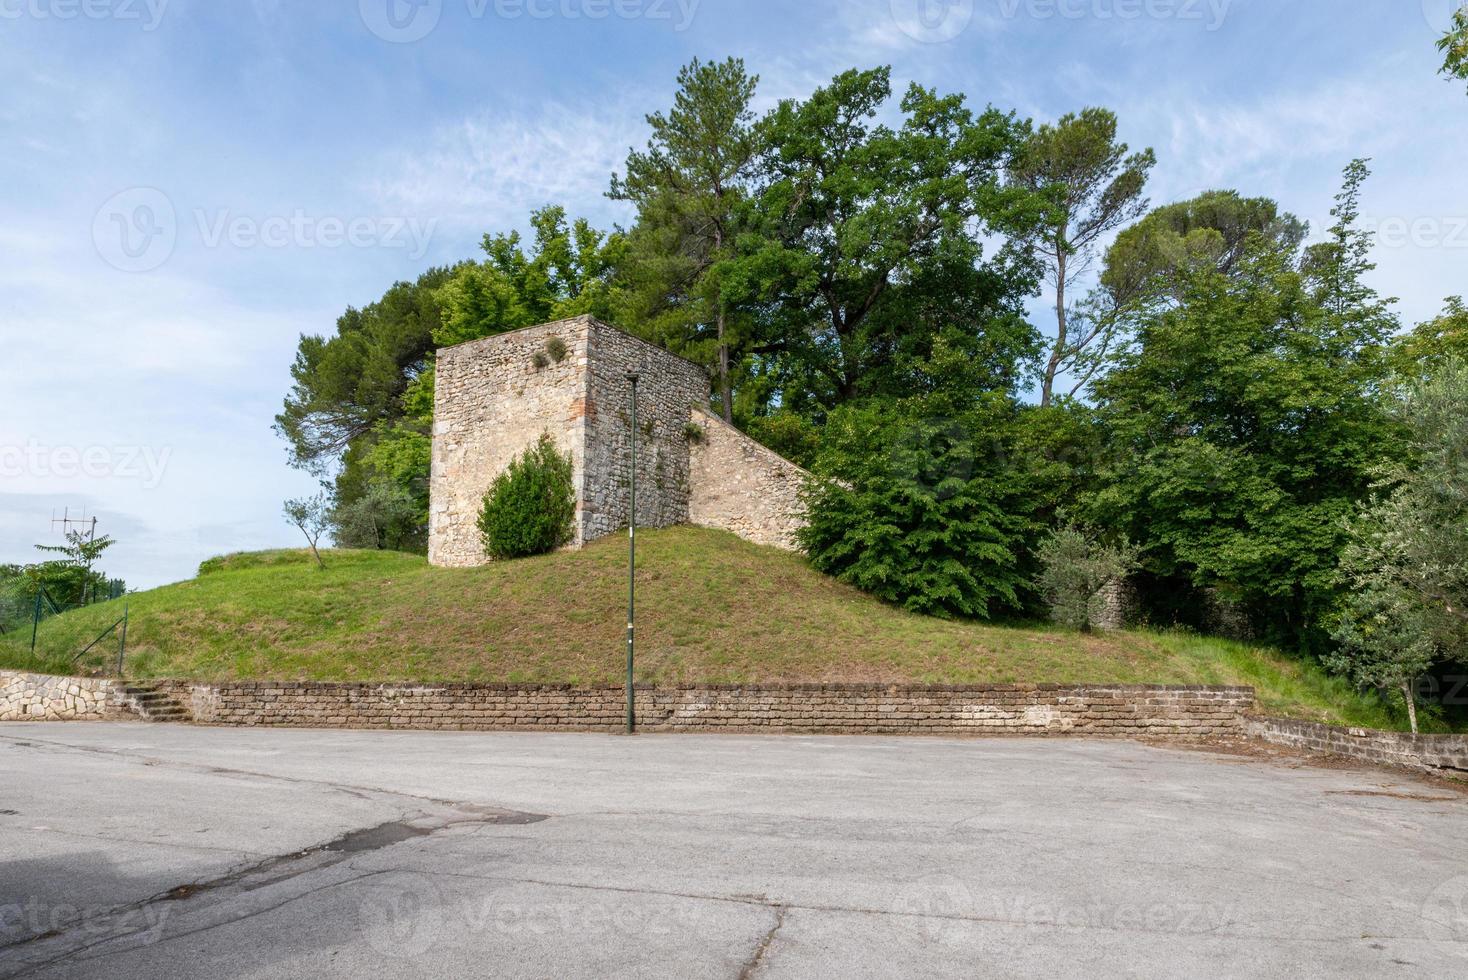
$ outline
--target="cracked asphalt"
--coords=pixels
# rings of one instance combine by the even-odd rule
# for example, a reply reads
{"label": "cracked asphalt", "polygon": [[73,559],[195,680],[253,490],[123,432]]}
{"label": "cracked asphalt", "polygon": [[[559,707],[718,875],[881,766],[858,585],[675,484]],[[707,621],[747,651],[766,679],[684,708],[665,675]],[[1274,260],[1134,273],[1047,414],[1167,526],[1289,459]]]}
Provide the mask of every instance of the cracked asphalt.
{"label": "cracked asphalt", "polygon": [[1299,759],[1098,741],[672,736],[632,738],[545,734],[443,734],[204,729],[172,726],[11,724],[0,727],[0,977],[293,977],[1095,977],[1468,976],[1468,796],[1383,769],[1321,768]]}

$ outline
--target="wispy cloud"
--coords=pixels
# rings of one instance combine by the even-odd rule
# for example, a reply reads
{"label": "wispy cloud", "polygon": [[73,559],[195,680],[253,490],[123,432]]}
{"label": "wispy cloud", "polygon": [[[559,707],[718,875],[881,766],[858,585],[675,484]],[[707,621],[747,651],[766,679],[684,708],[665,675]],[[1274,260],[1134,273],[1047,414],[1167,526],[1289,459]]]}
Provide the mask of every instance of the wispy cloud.
{"label": "wispy cloud", "polygon": [[487,230],[522,226],[529,211],[547,204],[566,204],[575,214],[606,223],[628,217],[627,208],[604,197],[613,173],[623,167],[629,147],[645,142],[647,129],[640,113],[625,105],[570,106],[553,103],[531,114],[486,112],[435,128],[426,141],[426,148],[389,152],[374,169],[380,175],[367,181],[366,190],[387,209],[436,217],[446,225]]}

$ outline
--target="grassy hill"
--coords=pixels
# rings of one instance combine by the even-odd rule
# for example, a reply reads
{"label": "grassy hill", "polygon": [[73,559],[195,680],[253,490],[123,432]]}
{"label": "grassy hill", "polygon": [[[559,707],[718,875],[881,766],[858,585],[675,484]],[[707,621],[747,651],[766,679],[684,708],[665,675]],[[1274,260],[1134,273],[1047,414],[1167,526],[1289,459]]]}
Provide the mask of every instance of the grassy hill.
{"label": "grassy hill", "polygon": [[[373,552],[327,552],[327,569],[316,569],[308,553],[291,551],[230,556],[206,562],[197,579],[129,597],[128,675],[142,677],[529,682],[612,684],[623,678],[625,649],[625,541],[613,538],[585,550],[470,570],[434,569],[418,556]],[[649,683],[835,682],[1249,684],[1259,689],[1263,709],[1337,723],[1390,726],[1391,720],[1336,679],[1272,651],[1190,635],[1146,632],[1084,637],[1043,627],[1005,627],[942,621],[904,613],[815,572],[800,557],[751,545],[723,532],[680,528],[646,533],[639,541],[638,678]],[[60,672],[103,667],[100,654],[72,669],[70,658],[121,613],[117,602],[44,622],[35,658],[29,654],[29,635],[0,637],[0,666]]]}

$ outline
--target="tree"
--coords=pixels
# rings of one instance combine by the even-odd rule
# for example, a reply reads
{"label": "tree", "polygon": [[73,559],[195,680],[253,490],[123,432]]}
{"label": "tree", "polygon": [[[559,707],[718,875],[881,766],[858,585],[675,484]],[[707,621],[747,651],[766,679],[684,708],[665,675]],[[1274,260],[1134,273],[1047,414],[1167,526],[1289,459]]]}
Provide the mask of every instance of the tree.
{"label": "tree", "polygon": [[914,85],[901,101],[903,122],[896,130],[875,122],[891,96],[889,69],[845,72],[805,101],[783,101],[761,125],[763,147],[759,185],[749,203],[737,254],[719,269],[725,299],[751,311],[763,409],[776,405],[820,421],[832,407],[866,396],[900,397],[907,393],[904,361],[929,360],[945,332],[961,351],[969,343],[980,347],[992,326],[1005,361],[1030,340],[1022,305],[1037,279],[1024,254],[1006,245],[989,260],[983,250],[986,236],[1030,231],[1041,209],[1032,193],[1005,185],[1002,176],[1024,132],[1013,116],[989,109],[975,117],[959,96],[943,96]]}
{"label": "tree", "polygon": [[1405,378],[1419,380],[1429,376],[1451,359],[1468,360],[1468,308],[1461,297],[1454,296],[1447,299],[1445,312],[1432,320],[1420,324],[1412,331],[1397,339],[1393,353],[1393,362],[1396,371]]}
{"label": "tree", "polygon": [[1026,513],[1029,496],[1023,475],[1010,463],[1004,439],[1014,408],[1006,398],[994,398],[986,411],[957,416],[944,414],[936,399],[871,402],[834,411],[827,425],[814,481],[805,490],[807,521],[798,538],[816,568],[910,611],[945,617],[990,618],[1005,609],[1018,610],[1025,581],[1020,558],[1035,528]]}
{"label": "tree", "polygon": [[1141,323],[1137,344],[1118,357],[1116,368],[1096,385],[1100,410],[1111,431],[1110,463],[1098,491],[1089,495],[1087,521],[1139,543],[1143,568],[1168,593],[1190,584],[1199,590],[1218,589],[1240,602],[1262,635],[1281,642],[1319,647],[1341,588],[1335,566],[1346,539],[1345,520],[1368,494],[1380,461],[1400,451],[1402,430],[1389,413],[1384,390],[1395,317],[1362,279],[1371,266],[1361,247],[1370,245],[1355,226],[1361,173],[1354,164],[1338,202],[1333,236],[1301,265],[1296,253],[1262,236],[1254,235],[1231,275],[1205,265],[1185,274],[1178,304],[1153,312]]}
{"label": "tree", "polygon": [[1461,7],[1455,13],[1451,28],[1438,43],[1439,50],[1443,52],[1445,59],[1442,74],[1461,79],[1468,79],[1468,7]]}
{"label": "tree", "polygon": [[1159,298],[1176,302],[1186,273],[1200,267],[1211,267],[1225,275],[1232,275],[1242,262],[1252,237],[1260,234],[1273,249],[1292,252],[1301,245],[1309,227],[1291,214],[1281,212],[1276,202],[1266,197],[1246,198],[1235,191],[1208,191],[1195,198],[1159,207],[1136,224],[1122,231],[1108,250],[1100,282],[1114,308],[1125,308]]}
{"label": "tree", "polygon": [[1402,692],[1414,733],[1418,727],[1413,683],[1439,660],[1468,646],[1468,362],[1456,359],[1446,362],[1433,378],[1413,385],[1403,407],[1417,464],[1391,463],[1380,486],[1389,493],[1366,507],[1350,524],[1351,539],[1341,559],[1341,574],[1348,587],[1335,636],[1342,646],[1327,662],[1359,683],[1394,687]]}
{"label": "tree", "polygon": [[287,521],[298,528],[305,537],[319,568],[325,569],[325,563],[317,547],[320,537],[327,531],[331,524],[330,503],[326,494],[319,494],[309,498],[287,500],[284,505],[283,512]]}
{"label": "tree", "polygon": [[553,206],[534,211],[529,219],[535,235],[527,252],[519,233],[485,235],[481,246],[487,259],[459,265],[437,295],[444,312],[432,335],[437,347],[451,346],[524,327],[585,314],[615,321],[621,299],[615,273],[625,242],[621,234],[599,232],[584,219],[568,222],[564,208]]}
{"label": "tree", "polygon": [[[652,133],[645,151],[628,153],[625,177],[614,177],[609,196],[638,205],[638,223],[631,240],[634,244],[629,262],[638,266],[643,288],[653,293],[644,300],[643,316],[664,318],[663,334],[672,333],[676,348],[686,349],[713,333],[721,410],[726,421],[733,422],[732,402],[730,314],[718,272],[720,263],[730,256],[739,230],[738,213],[750,190],[760,146],[751,105],[759,79],[746,73],[743,60],[731,58],[721,63],[694,61],[680,71],[673,109],[646,117]],[[670,332],[666,320],[676,325]]]}
{"label": "tree", "polygon": [[1030,136],[1012,166],[1012,177],[1021,186],[1046,196],[1049,206],[1042,234],[1037,237],[1037,247],[1046,262],[1048,282],[1055,288],[1057,332],[1048,360],[1042,369],[1041,406],[1050,406],[1057,375],[1076,363],[1101,336],[1108,321],[1099,315],[1087,317],[1087,329],[1073,333],[1067,304],[1069,287],[1088,271],[1100,238],[1144,213],[1148,202],[1142,196],[1149,170],[1156,164],[1151,148],[1128,156],[1128,145],[1116,141],[1117,119],[1112,111],[1090,107],[1079,114],[1067,114],[1055,125],[1043,125]]}
{"label": "tree", "polygon": [[108,579],[94,570],[97,559],[117,542],[107,536],[96,537],[95,529],[91,532],[70,529],[65,535],[66,544],[60,545],[36,545],[36,549],[43,552],[63,555],[62,559],[31,567],[31,573],[51,594],[53,599],[62,605],[83,604],[93,601],[100,591],[98,586],[106,586]]}
{"label": "tree", "polygon": [[335,542],[338,547],[380,550],[414,550],[427,543],[421,541],[421,526],[423,518],[417,501],[399,483],[389,480],[373,480],[363,494],[348,502],[338,502],[332,508],[329,516]]}
{"label": "tree", "polygon": [[401,418],[402,400],[412,382],[430,366],[435,345],[433,334],[444,318],[438,292],[455,273],[451,268],[434,268],[413,283],[397,282],[376,302],[360,309],[350,308],[337,320],[335,336],[302,335],[291,373],[294,382],[281,413],[276,416],[275,429],[289,444],[291,465],[314,474],[324,474],[354,442],[369,436],[378,426]]}
{"label": "tree", "polygon": [[1101,602],[1105,588],[1124,579],[1136,568],[1136,549],[1126,542],[1114,547],[1104,545],[1091,535],[1073,525],[1068,525],[1055,530],[1038,548],[1037,557],[1042,569],[1036,579],[1036,587],[1049,606],[1052,619],[1064,627],[1088,633],[1102,613]]}

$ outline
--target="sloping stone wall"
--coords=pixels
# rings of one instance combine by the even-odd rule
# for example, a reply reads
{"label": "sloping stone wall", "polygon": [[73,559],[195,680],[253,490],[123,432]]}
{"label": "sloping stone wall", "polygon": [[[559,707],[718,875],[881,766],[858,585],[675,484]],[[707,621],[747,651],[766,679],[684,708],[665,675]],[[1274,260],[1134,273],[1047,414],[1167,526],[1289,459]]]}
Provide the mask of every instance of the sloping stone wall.
{"label": "sloping stone wall", "polygon": [[60,677],[12,671],[0,671],[0,721],[67,721],[106,720],[126,717],[129,713],[123,706],[123,690],[119,682],[103,679]]}
{"label": "sloping stone wall", "polygon": [[[742,732],[921,735],[1031,735],[1196,737],[1241,734],[1244,715],[1255,703],[1251,688],[1192,688],[1017,686],[936,687],[859,685],[794,685],[784,686],[639,689],[636,709],[641,730],[652,732]],[[497,685],[387,685],[262,682],[208,685],[176,682],[163,687],[202,723],[233,726],[440,730],[620,731],[624,725],[625,701],[622,689]]]}
{"label": "sloping stone wall", "polygon": [[753,543],[797,550],[796,534],[803,524],[803,509],[799,494],[809,474],[709,412],[695,406],[691,421],[703,434],[691,445],[689,520],[697,525],[728,530]]}
{"label": "sloping stone wall", "polygon": [[1468,775],[1468,736],[1455,735],[1427,736],[1359,729],[1351,729],[1289,719],[1251,717],[1246,720],[1246,731],[1251,736],[1270,743],[1294,748],[1333,754],[1370,762],[1430,769]]}

